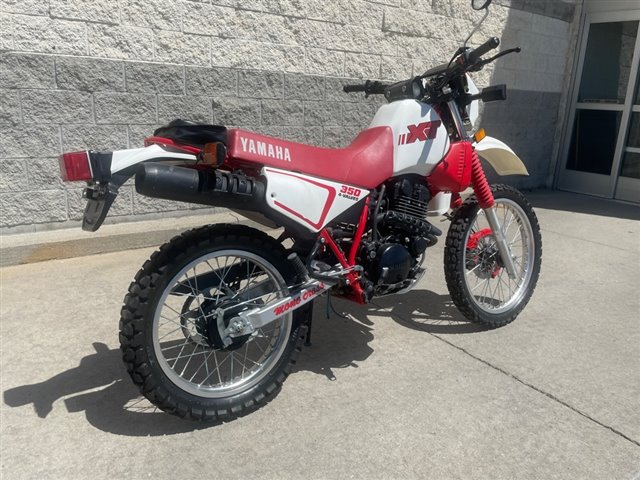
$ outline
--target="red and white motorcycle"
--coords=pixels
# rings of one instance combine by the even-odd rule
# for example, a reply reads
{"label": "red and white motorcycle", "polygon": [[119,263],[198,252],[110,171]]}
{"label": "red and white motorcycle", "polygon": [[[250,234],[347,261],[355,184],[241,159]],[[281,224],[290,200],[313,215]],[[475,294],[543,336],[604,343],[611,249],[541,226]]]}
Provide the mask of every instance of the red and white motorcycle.
{"label": "red and white motorcycle", "polygon": [[[138,272],[124,300],[120,324],[120,343],[127,370],[143,394],[159,408],[182,417],[206,420],[235,417],[264,403],[284,382],[311,327],[311,302],[324,292],[365,304],[376,296],[408,293],[424,275],[423,259],[442,233],[426,217],[444,215],[451,221],[446,239],[444,267],[447,284],[452,300],[466,318],[494,328],[512,322],[529,301],[538,279],[541,261],[541,238],[537,218],[523,194],[508,185],[488,185],[479,157],[483,158],[501,175],[528,175],[523,163],[506,144],[473,129],[478,116],[478,101],[505,100],[506,89],[503,84],[478,91],[468,74],[499,57],[520,49],[507,50],[487,59],[481,58],[500,43],[495,37],[477,48],[460,47],[449,63],[434,68],[415,78],[389,85],[374,81],[345,86],[343,91],[385,95],[387,102],[347,148],[327,149],[290,142],[239,129],[176,120],[154,132],[143,148],[106,152],[77,152],[61,155],[61,169],[66,181],[88,181],[83,229],[94,231],[100,227],[121,185],[134,174],[136,191],[145,196],[228,208],[266,226],[284,228],[278,239],[246,226],[225,224],[209,225],[183,233],[159,248]],[[474,193],[463,201],[459,193],[472,186]]]}

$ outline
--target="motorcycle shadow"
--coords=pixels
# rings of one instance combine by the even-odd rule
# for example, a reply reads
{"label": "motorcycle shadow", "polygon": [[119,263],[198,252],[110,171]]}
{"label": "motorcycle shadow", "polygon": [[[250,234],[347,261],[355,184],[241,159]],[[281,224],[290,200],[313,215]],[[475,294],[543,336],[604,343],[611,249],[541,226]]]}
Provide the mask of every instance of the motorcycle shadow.
{"label": "motorcycle shadow", "polygon": [[391,319],[404,327],[432,334],[465,334],[485,331],[487,328],[469,321],[456,308],[449,295],[442,295],[426,290],[414,290],[405,294],[378,298],[365,307],[344,300],[332,299],[333,311],[328,315],[324,298],[316,300],[312,333],[312,344],[318,347],[305,349],[294,371],[306,370],[323,375],[330,380],[336,380],[336,369],[349,368],[358,368],[357,362],[363,361],[374,352],[369,343],[373,338],[373,318]]}
{"label": "motorcycle shadow", "polygon": [[103,343],[93,343],[95,353],[82,358],[77,366],[56,375],[42,382],[13,388],[5,391],[3,397],[5,404],[11,407],[18,407],[32,404],[36,414],[41,418],[45,418],[51,413],[54,403],[62,399],[66,408],[69,413],[84,412],[89,423],[95,427],[106,432],[129,436],[153,436],[189,432],[212,425],[185,421],[161,412],[140,395],[137,389],[130,380],[122,365],[121,354],[119,348],[111,349]]}
{"label": "motorcycle shadow", "polygon": [[[56,403],[62,400],[69,413],[84,412],[88,422],[97,429],[117,435],[132,436],[162,436],[189,432],[221,425],[224,421],[202,423],[182,420],[159,410],[140,394],[123,368],[120,349],[111,349],[103,343],[93,343],[95,353],[83,357],[77,366],[62,372],[42,382],[20,386],[6,390],[3,394],[4,403],[10,407],[23,407],[31,404],[37,416],[44,419],[50,415]],[[358,366],[354,363],[365,359],[374,351],[367,345],[373,337],[370,328],[352,320],[333,318],[328,325],[323,325],[322,319],[318,319],[318,328],[314,328],[316,348],[304,348],[300,359],[293,373],[305,370],[323,375],[335,380],[334,369]]]}
{"label": "motorcycle shadow", "polygon": [[[111,349],[103,343],[93,343],[95,353],[82,358],[77,366],[38,383],[16,387],[5,391],[3,396],[6,406],[17,407],[33,404],[36,415],[45,419],[52,411],[54,403],[62,399],[68,412],[83,412],[91,425],[106,432],[126,436],[154,436],[183,433],[211,427],[225,422],[201,423],[185,421],[160,411],[140,395],[123,368],[119,348]],[[345,368],[358,368],[357,362],[365,361],[374,351],[369,344],[373,338],[373,322],[370,317],[387,317],[407,327],[431,333],[469,333],[483,329],[466,321],[455,309],[447,295],[438,295],[429,291],[414,291],[405,295],[378,299],[375,304],[365,307],[334,299],[334,312],[326,319],[325,303],[321,300],[315,304],[312,347],[305,348],[293,372],[308,371],[322,375],[333,381],[337,379],[336,371]]]}
{"label": "motorcycle shadow", "polygon": [[387,315],[398,323],[409,328],[433,334],[465,334],[486,331],[488,328],[470,321],[464,317],[456,307],[448,294],[443,295],[427,290],[412,290],[404,295],[394,295],[374,299],[373,306],[368,310],[377,315]]}

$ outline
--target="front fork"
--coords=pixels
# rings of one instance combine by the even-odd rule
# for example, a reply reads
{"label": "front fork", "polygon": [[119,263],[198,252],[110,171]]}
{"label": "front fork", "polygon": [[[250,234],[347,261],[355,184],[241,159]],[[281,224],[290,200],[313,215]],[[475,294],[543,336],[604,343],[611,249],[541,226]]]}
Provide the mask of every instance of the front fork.
{"label": "front fork", "polygon": [[479,205],[483,210],[493,234],[504,266],[510,278],[515,280],[516,276],[516,270],[512,255],[506,237],[499,220],[496,210],[494,197],[483,170],[477,152],[473,149],[472,164],[472,172],[471,179],[474,191],[478,200]]}
{"label": "front fork", "polygon": [[501,227],[496,211],[495,205],[491,206],[491,207],[483,209],[495,239],[502,260],[505,268],[510,278],[515,280],[516,276],[516,271],[509,245],[508,245],[505,234]]}
{"label": "front fork", "polygon": [[[471,182],[479,204],[485,213],[486,217],[495,239],[501,258],[509,276],[512,280],[516,278],[516,270],[512,255],[506,237],[499,220],[496,211],[494,197],[483,170],[477,153],[474,148],[472,156],[472,165]],[[471,141],[457,105],[456,101],[448,101],[449,112],[450,111],[460,138],[465,141]]]}

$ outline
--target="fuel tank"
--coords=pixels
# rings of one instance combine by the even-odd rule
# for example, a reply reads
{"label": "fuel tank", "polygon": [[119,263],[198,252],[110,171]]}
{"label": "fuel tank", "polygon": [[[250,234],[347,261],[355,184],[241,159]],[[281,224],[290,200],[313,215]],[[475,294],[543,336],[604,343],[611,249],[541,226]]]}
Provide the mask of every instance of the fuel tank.
{"label": "fuel tank", "polygon": [[435,109],[430,105],[414,100],[407,99],[392,102],[381,106],[374,117],[369,128],[384,126],[392,128],[394,142],[393,151],[393,175],[413,173],[426,176],[430,174],[435,165],[444,157],[449,147],[449,138],[444,124]]}

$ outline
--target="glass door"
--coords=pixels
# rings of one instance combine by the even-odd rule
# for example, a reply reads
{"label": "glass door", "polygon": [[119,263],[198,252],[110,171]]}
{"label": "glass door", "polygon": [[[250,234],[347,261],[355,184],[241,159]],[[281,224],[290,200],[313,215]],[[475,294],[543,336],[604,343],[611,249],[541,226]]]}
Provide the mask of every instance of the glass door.
{"label": "glass door", "polygon": [[640,67],[636,68],[635,95],[631,95],[632,100],[629,114],[630,118],[628,122],[628,130],[624,144],[618,180],[615,193],[615,198],[628,201],[640,203]]}
{"label": "glass door", "polygon": [[[634,183],[639,183],[640,149],[633,146],[640,143],[640,109],[635,117],[631,115],[639,102],[634,98],[640,57],[640,11],[591,15],[587,17],[580,53],[580,60],[577,71],[581,73],[576,80],[568,131],[570,136],[565,144],[563,165],[560,171],[558,187],[562,189],[612,198],[618,188],[621,196],[632,201],[635,188]],[[619,181],[618,177],[631,179]]]}

